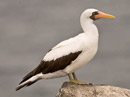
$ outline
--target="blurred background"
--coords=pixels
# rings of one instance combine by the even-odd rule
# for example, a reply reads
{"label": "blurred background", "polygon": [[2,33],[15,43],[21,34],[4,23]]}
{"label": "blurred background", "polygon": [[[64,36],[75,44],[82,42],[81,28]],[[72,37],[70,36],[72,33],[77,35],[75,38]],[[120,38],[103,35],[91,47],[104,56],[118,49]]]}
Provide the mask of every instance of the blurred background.
{"label": "blurred background", "polygon": [[79,19],[81,14],[85,9],[90,8],[95,8],[104,12],[109,13],[116,16],[116,19],[103,19],[95,21],[95,23],[99,30],[100,36],[99,45],[99,49],[97,54],[93,60],[83,68],[76,72],[77,76],[81,81],[90,82],[97,84],[107,84],[130,89],[130,10],[130,0],[70,0],[0,0],[0,93],[1,97],[55,97],[56,92],[57,93],[63,82],[68,81],[67,77],[58,78],[49,80],[44,80],[40,81],[33,85],[27,88],[22,89],[16,93],[15,89],[18,84],[24,76],[38,65],[48,50],[54,46],[61,41],[67,39],[76,35],[82,32],[80,25]]}

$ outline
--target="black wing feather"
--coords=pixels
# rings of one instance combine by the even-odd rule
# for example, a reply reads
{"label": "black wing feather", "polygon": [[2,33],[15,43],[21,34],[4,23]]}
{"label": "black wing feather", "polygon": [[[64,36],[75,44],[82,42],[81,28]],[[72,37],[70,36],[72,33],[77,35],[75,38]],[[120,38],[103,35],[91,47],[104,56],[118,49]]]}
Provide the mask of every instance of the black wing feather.
{"label": "black wing feather", "polygon": [[43,61],[45,60],[41,61],[41,62],[37,68],[36,68],[24,77],[23,79],[20,83],[20,84],[25,81],[32,77],[33,76],[37,74],[42,72],[44,74],[51,73],[56,71],[65,69],[67,66],[71,64],[71,62],[75,60],[79,55],[82,51],[77,51],[79,52],[71,53],[70,54],[59,58],[55,60],[49,61]]}

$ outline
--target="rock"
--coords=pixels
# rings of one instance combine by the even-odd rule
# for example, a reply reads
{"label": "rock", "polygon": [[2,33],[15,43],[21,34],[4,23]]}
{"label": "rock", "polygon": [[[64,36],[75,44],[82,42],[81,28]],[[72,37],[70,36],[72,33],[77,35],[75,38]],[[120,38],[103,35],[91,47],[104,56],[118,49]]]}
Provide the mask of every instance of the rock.
{"label": "rock", "polygon": [[64,82],[62,86],[59,90],[59,91],[56,95],[56,97],[130,97],[130,90],[122,88],[112,86],[104,85],[88,85],[86,84],[82,85],[76,84],[69,82]]}

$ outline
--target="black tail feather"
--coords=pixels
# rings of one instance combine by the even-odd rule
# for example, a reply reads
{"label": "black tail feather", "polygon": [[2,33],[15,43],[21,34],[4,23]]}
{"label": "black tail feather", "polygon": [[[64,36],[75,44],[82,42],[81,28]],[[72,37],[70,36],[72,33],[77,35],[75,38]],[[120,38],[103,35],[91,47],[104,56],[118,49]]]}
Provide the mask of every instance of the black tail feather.
{"label": "black tail feather", "polygon": [[26,83],[17,87],[16,90],[17,91],[26,86],[29,86],[27,85],[33,83],[30,81]]}
{"label": "black tail feather", "polygon": [[22,84],[20,85],[16,88],[16,92],[17,91],[24,87],[27,87],[33,84],[39,80],[41,79],[39,78],[34,81],[29,81],[24,84],[20,83]]}

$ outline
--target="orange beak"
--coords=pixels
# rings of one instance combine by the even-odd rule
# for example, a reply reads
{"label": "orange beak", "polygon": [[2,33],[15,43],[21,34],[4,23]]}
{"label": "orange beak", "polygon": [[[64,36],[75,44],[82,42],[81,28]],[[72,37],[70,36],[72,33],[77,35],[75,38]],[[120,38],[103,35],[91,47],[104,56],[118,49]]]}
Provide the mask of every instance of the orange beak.
{"label": "orange beak", "polygon": [[102,11],[98,11],[98,15],[95,15],[95,19],[108,18],[115,18],[115,16],[101,12]]}

